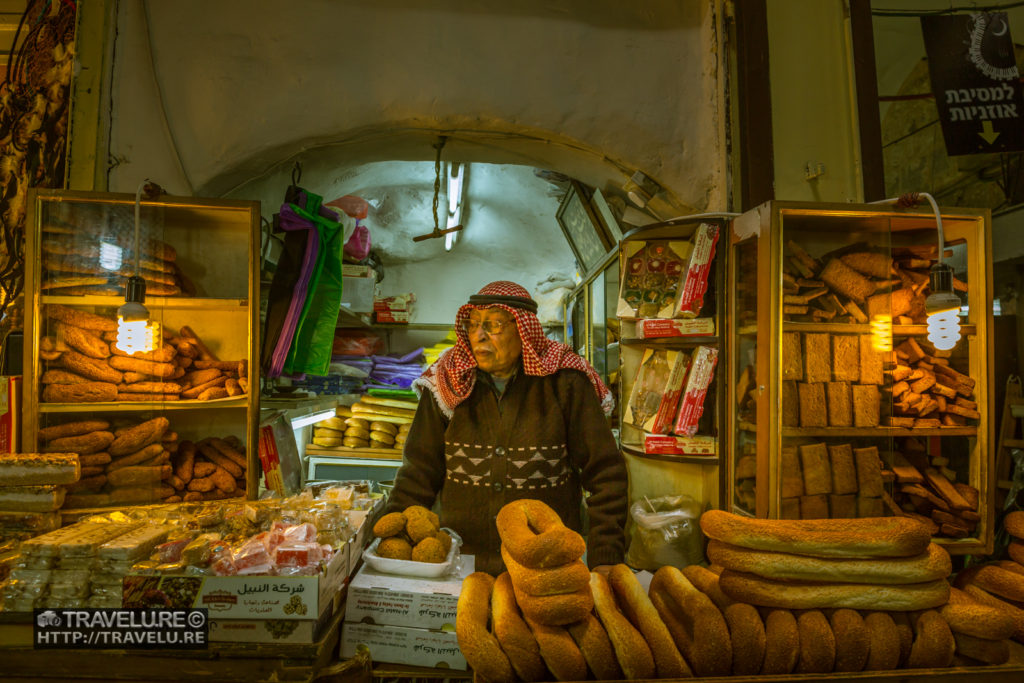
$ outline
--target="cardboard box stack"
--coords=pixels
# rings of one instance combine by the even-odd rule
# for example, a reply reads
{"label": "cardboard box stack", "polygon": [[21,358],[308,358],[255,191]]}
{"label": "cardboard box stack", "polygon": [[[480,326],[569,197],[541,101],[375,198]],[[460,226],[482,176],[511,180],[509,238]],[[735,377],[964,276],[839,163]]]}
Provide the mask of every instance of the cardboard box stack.
{"label": "cardboard box stack", "polygon": [[349,583],[341,636],[340,657],[347,658],[354,657],[358,644],[369,648],[373,661],[380,662],[466,670],[467,664],[460,651],[455,631],[456,611],[463,579],[474,571],[474,556],[462,554],[456,575],[434,578],[409,577],[376,572],[365,563]]}

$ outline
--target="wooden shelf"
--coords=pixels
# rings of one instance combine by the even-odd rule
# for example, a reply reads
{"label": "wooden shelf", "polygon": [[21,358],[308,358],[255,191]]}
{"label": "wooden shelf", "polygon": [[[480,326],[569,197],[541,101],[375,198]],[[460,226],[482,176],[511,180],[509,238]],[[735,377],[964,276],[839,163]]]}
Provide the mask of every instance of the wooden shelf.
{"label": "wooden shelf", "polygon": [[[782,325],[785,332],[828,332],[838,334],[867,334],[872,332],[871,324],[847,323],[819,323],[788,321],[783,321]],[[892,328],[894,337],[907,336],[927,336],[927,325],[921,324],[901,325],[895,324]],[[967,336],[976,335],[978,327],[974,324],[961,325],[961,336]],[[738,335],[755,335],[757,331],[757,325],[745,325],[738,328]]]}
{"label": "wooden shelf", "polygon": [[717,466],[719,463],[719,458],[718,454],[708,455],[684,455],[652,453],[647,453],[639,446],[622,443],[620,448],[624,453],[638,457],[655,460],[685,464],[713,465]]}
{"label": "wooden shelf", "polygon": [[[149,309],[188,309],[211,310],[238,310],[248,313],[248,298],[205,298],[183,297],[164,297],[146,296],[144,305]],[[43,294],[40,298],[41,304],[60,304],[72,306],[81,306],[85,305],[117,308],[125,302],[122,296],[107,296],[89,295],[85,296],[47,295]]]}
{"label": "wooden shelf", "polygon": [[336,328],[363,328],[370,327],[369,314],[363,314],[355,313],[344,307],[339,307],[339,316],[336,324]]}
{"label": "wooden shelf", "polygon": [[[781,433],[783,437],[890,437],[917,436],[977,436],[978,430],[975,426],[958,427],[920,428],[919,429],[880,426],[876,427],[783,427]],[[738,427],[743,431],[756,432],[756,425],[748,422],[741,422]]]}
{"label": "wooden shelf", "polygon": [[685,337],[666,337],[644,338],[622,338],[619,343],[625,346],[659,346],[666,347],[687,346],[710,345],[717,345],[720,341],[718,336],[689,336]]}
{"label": "wooden shelf", "polygon": [[394,460],[401,461],[403,450],[391,448],[348,447],[344,446],[334,447],[323,447],[308,443],[305,450],[307,456],[367,459],[380,460]]}
{"label": "wooden shelf", "polygon": [[127,412],[206,409],[248,408],[248,395],[243,394],[235,397],[202,401],[196,400],[136,402],[124,402],[40,403],[38,407],[38,413],[71,413],[94,412]]}

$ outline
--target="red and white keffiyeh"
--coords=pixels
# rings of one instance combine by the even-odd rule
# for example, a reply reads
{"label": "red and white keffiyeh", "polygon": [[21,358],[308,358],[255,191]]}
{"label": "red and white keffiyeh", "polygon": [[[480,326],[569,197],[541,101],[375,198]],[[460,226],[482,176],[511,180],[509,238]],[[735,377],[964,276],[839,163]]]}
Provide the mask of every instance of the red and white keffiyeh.
{"label": "red and white keffiyeh", "polygon": [[610,392],[592,366],[568,346],[547,338],[536,315],[536,303],[525,288],[511,281],[496,281],[485,286],[457,311],[455,322],[457,344],[443,353],[412,385],[418,390],[427,389],[434,395],[442,412],[450,418],[457,406],[471,394],[475,383],[477,362],[472,352],[467,333],[463,328],[464,321],[468,319],[471,311],[497,307],[504,309],[515,319],[522,343],[522,364],[526,374],[537,376],[551,375],[563,368],[575,369],[585,373],[595,389],[605,414],[611,414],[614,403]]}

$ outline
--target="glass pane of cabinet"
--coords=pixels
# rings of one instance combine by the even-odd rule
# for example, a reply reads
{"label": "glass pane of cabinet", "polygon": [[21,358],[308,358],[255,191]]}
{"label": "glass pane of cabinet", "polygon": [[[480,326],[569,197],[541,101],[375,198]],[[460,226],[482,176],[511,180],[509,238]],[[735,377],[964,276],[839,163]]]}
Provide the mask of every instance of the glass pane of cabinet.
{"label": "glass pane of cabinet", "polygon": [[[732,448],[731,510],[763,517],[792,519],[912,515],[929,522],[936,540],[953,552],[978,552],[992,545],[992,535],[987,454],[991,444],[990,395],[991,339],[989,225],[988,212],[958,209],[956,215],[943,216],[945,247],[939,255],[937,220],[927,207],[907,210],[881,205],[835,205],[772,201],[733,220],[729,242],[729,393]],[[929,339],[927,298],[931,292],[930,268],[942,260],[955,270],[951,288],[967,312],[959,316],[962,338],[951,350]]]}

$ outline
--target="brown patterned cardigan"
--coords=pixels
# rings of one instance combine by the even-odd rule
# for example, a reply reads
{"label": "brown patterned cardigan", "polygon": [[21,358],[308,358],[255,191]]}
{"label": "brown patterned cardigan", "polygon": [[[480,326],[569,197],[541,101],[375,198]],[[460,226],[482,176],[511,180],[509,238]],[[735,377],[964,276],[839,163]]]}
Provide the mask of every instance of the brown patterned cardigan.
{"label": "brown patterned cardigan", "polygon": [[497,576],[503,569],[495,517],[505,503],[522,498],[538,499],[550,505],[570,528],[581,531],[582,489],[590,493],[586,501],[588,518],[587,559],[589,567],[623,562],[628,486],[625,464],[589,379],[580,370],[564,369],[544,377],[526,375],[521,368],[509,381],[500,398],[489,375],[479,370],[471,396],[457,406],[450,421],[440,411],[433,396],[423,395],[405,445],[403,466],[399,469],[386,512],[400,511],[413,503],[431,507],[439,495],[441,524],[455,530],[463,539],[462,553],[475,555],[476,569]]}

